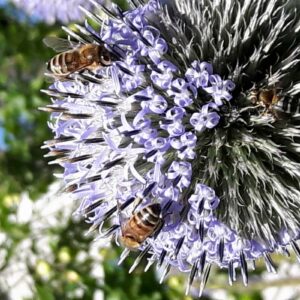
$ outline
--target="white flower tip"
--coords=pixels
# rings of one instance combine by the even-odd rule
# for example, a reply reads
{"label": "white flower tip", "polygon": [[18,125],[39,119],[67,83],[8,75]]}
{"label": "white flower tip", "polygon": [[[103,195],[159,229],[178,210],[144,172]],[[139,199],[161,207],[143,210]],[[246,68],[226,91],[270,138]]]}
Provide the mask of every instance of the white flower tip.
{"label": "white flower tip", "polygon": [[21,197],[21,201],[18,207],[17,214],[17,222],[23,224],[27,223],[31,220],[33,209],[33,203],[30,199],[27,193],[23,193]]}

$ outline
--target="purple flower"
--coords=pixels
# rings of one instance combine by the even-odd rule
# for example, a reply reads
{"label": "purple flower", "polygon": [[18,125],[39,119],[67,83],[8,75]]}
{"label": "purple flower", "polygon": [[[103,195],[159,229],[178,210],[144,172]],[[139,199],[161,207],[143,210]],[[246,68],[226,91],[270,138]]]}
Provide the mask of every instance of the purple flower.
{"label": "purple flower", "polygon": [[204,87],[204,89],[207,93],[211,94],[214,99],[215,103],[219,106],[220,106],[224,103],[222,101],[223,99],[229,101],[232,97],[230,93],[235,87],[235,85],[232,81],[228,80],[223,81],[219,75],[210,75],[208,81],[212,85],[208,87]]}
{"label": "purple flower", "polygon": [[87,9],[91,9],[93,7],[89,1],[79,0],[55,0],[51,1],[43,0],[11,0],[15,5],[26,13],[35,20],[49,24],[52,24],[56,22],[67,24],[73,21],[78,21],[83,20],[84,14],[79,8],[80,5]]}
{"label": "purple flower", "polygon": [[203,106],[202,105],[201,111],[198,113],[194,113],[191,118],[190,120],[191,126],[192,124],[195,129],[195,130],[200,132],[206,129],[207,128],[214,128],[219,123],[220,117],[216,112],[209,112],[209,108],[212,108],[217,109],[217,105],[214,103],[210,103]]}
{"label": "purple flower", "polygon": [[[201,280],[199,295],[201,295],[213,263],[228,270],[230,285],[236,278],[236,268],[240,268],[244,285],[248,283],[248,263],[253,263],[258,258],[264,258],[268,270],[274,271],[270,253],[275,252],[287,253],[286,245],[291,245],[300,258],[300,251],[296,241],[299,236],[299,216],[296,212],[300,200],[299,183],[299,121],[297,115],[282,123],[274,118],[261,93],[272,94],[271,102],[277,99],[274,90],[264,86],[266,78],[261,75],[275,58],[278,63],[274,65],[275,78],[286,78],[281,82],[289,95],[299,95],[300,89],[280,73],[282,68],[278,54],[273,54],[265,61],[266,46],[263,51],[257,43],[257,34],[252,26],[261,34],[278,43],[279,52],[288,28],[299,35],[292,18],[282,17],[278,5],[272,2],[269,7],[281,27],[274,36],[266,31],[273,23],[273,16],[266,25],[262,15],[256,23],[250,22],[255,11],[262,11],[269,1],[255,1],[247,6],[241,2],[221,1],[217,7],[204,0],[196,7],[191,0],[179,1],[166,7],[175,16],[168,15],[157,0],[151,0],[146,4],[123,13],[116,5],[104,10],[109,16],[98,33],[86,21],[86,30],[95,43],[103,42],[112,55],[113,63],[107,67],[100,66],[94,71],[73,72],[65,81],[58,80],[45,92],[54,98],[46,110],[52,112],[50,126],[55,136],[54,140],[46,142],[54,161],[63,166],[67,191],[77,194],[82,201],[77,213],[85,216],[91,225],[90,231],[99,230],[100,238],[114,235],[124,237],[124,222],[150,204],[160,208],[159,224],[148,237],[138,243],[140,252],[130,271],[134,269],[146,254],[150,255],[146,269],[156,262],[162,269],[162,280],[172,266],[183,272],[189,272],[188,289],[196,276]],[[287,70],[300,61],[299,51],[281,52]],[[209,23],[206,13],[213,19],[226,14],[228,18]],[[122,252],[121,263],[130,252],[129,247]],[[261,87],[258,91],[251,90],[254,81]],[[99,20],[98,15],[88,14],[95,21]],[[249,99],[257,97],[255,107]],[[254,71],[259,65],[261,73]]]}
{"label": "purple flower", "polygon": [[187,69],[186,73],[185,75],[188,81],[189,82],[195,85],[197,88],[202,87],[207,87],[209,82],[209,76],[212,74],[213,70],[212,65],[205,62],[195,61],[191,64],[191,68]]}

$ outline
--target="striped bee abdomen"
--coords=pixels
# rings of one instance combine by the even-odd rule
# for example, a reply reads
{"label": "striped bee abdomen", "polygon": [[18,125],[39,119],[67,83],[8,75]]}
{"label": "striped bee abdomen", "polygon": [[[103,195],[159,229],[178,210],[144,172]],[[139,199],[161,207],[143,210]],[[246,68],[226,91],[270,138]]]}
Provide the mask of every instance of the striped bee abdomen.
{"label": "striped bee abdomen", "polygon": [[283,97],[282,101],[279,102],[278,105],[285,113],[291,114],[293,114],[291,115],[300,113],[300,102],[299,98],[295,97]]}
{"label": "striped bee abdomen", "polygon": [[143,208],[131,216],[131,217],[123,227],[122,230],[122,235],[121,239],[124,245],[129,248],[134,249],[132,248],[137,248],[150,236],[154,233],[161,221],[161,206],[156,203],[147,206]]}

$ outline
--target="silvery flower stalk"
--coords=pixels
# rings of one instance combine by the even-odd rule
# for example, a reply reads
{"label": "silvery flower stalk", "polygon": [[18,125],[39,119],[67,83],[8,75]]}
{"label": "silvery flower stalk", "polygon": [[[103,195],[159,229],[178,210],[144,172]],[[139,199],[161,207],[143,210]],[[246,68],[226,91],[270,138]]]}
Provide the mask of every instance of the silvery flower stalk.
{"label": "silvery flower stalk", "polygon": [[11,0],[18,8],[23,10],[26,14],[35,20],[49,24],[54,24],[52,23],[59,22],[65,24],[76,21],[84,21],[84,15],[78,8],[79,5],[81,5],[88,9],[93,8],[89,1],[81,0],[54,0],[50,1],[44,0]]}
{"label": "silvery flower stalk", "polygon": [[[255,260],[263,258],[269,272],[277,272],[270,256],[273,251],[289,255],[287,246],[291,246],[300,260],[300,252],[298,244],[300,216],[298,212],[300,197],[299,185],[300,173],[299,58],[300,25],[298,12],[292,5],[286,6],[284,1],[230,1],[188,0],[163,3],[153,0],[146,3],[142,1],[130,1],[131,9],[123,13],[115,4],[108,8],[90,1],[109,16],[103,21],[100,16],[81,8],[99,29],[86,20],[85,26],[77,26],[78,32],[67,31],[71,38],[82,43],[104,43],[114,60],[111,66],[73,73],[63,80],[57,79],[46,93],[52,97],[52,104],[44,109],[52,112],[50,126],[56,138],[44,144],[56,158],[51,162],[63,165],[66,190],[77,195],[81,202],[77,212],[85,216],[91,224],[91,231],[98,230],[100,237],[122,234],[123,221],[131,217],[134,212],[152,203],[158,203],[162,209],[162,226],[140,246],[140,252],[130,271],[134,269],[144,256],[148,257],[147,270],[154,262],[161,269],[162,281],[172,266],[189,274],[187,293],[195,278],[200,278],[199,296],[203,292],[212,264],[228,270],[229,285],[236,281],[239,268],[244,285],[248,284],[248,265],[255,267]],[[270,105],[263,102],[263,92],[272,96]],[[120,263],[129,255],[129,249],[125,249],[120,259]]]}

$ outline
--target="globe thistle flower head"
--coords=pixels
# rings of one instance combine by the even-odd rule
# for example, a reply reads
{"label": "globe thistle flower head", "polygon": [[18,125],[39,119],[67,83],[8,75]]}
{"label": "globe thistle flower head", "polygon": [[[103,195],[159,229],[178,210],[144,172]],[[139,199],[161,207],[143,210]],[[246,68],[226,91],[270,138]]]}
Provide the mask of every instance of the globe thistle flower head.
{"label": "globe thistle flower head", "polygon": [[96,43],[110,51],[112,60],[108,67],[100,64],[94,69],[86,68],[67,74],[63,81],[60,76],[46,92],[54,103],[43,109],[52,112],[50,125],[56,139],[46,142],[45,146],[56,159],[50,163],[58,163],[64,167],[63,177],[69,192],[76,194],[81,201],[78,211],[91,223],[90,231],[99,230],[100,238],[114,235],[121,238],[126,247],[120,259],[121,263],[133,248],[140,251],[130,271],[134,270],[143,257],[148,256],[147,270],[155,261],[162,270],[162,281],[172,266],[189,274],[187,293],[196,276],[201,280],[199,295],[201,295],[213,264],[228,269],[229,284],[236,280],[236,268],[240,268],[244,285],[248,283],[248,264],[262,257],[269,271],[276,271],[270,256],[273,252],[289,253],[286,246],[290,245],[300,258],[300,251],[296,242],[299,237],[299,217],[297,211],[299,204],[299,93],[298,72],[299,54],[299,26],[296,11],[284,5],[284,1],[191,1],[177,1],[164,5],[155,0],[145,3],[131,1],[132,9],[124,13],[114,4],[110,9],[92,1],[95,6],[102,9],[109,17],[105,22],[98,15],[82,9],[101,28],[95,29],[86,20],[85,27],[77,26],[78,32],[67,31],[71,38],[83,44]]}
{"label": "globe thistle flower head", "polygon": [[12,2],[20,9],[21,9],[32,18],[37,21],[42,22],[49,24],[54,24],[55,22],[59,22],[63,24],[67,24],[71,22],[78,21],[82,21],[84,18],[84,14],[79,9],[79,4],[90,10],[92,6],[89,1],[75,0],[70,1],[70,0],[65,1],[57,0],[50,1],[42,0],[13,0]]}

